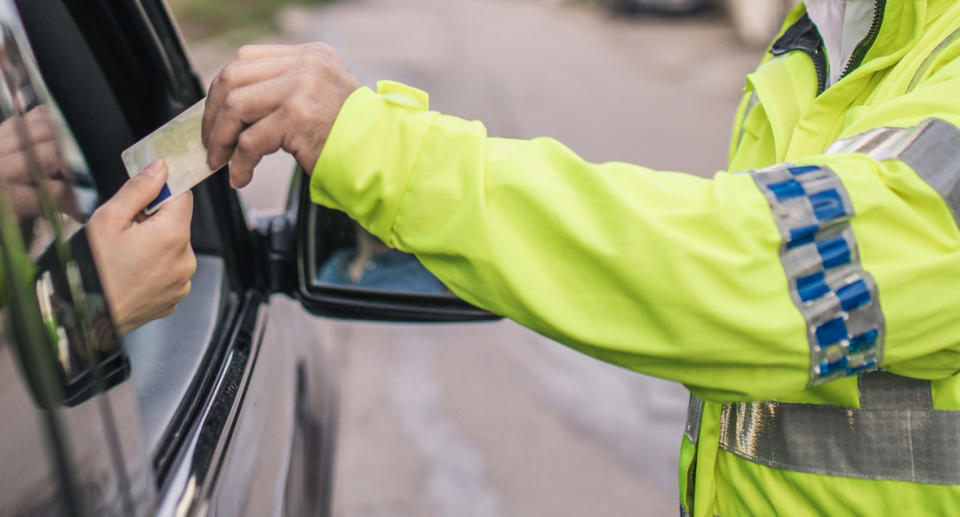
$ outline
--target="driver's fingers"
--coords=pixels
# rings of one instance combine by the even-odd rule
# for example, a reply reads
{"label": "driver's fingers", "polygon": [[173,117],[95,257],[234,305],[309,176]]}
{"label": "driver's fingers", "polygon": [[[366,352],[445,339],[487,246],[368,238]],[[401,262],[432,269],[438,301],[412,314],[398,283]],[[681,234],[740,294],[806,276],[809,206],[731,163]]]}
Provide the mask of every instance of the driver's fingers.
{"label": "driver's fingers", "polygon": [[52,126],[45,117],[31,117],[28,113],[28,117],[17,117],[9,118],[0,125],[0,157],[7,154],[12,153],[44,141],[52,141],[56,139]]}
{"label": "driver's fingers", "polygon": [[145,220],[147,224],[163,226],[157,230],[171,237],[178,242],[189,242],[190,236],[190,224],[192,220],[193,208],[193,195],[190,190],[173,199],[169,200],[150,217]]}
{"label": "driver's fingers", "polygon": [[[63,166],[59,148],[56,142],[52,140],[46,140],[28,148],[12,151],[6,154],[0,154],[0,174],[6,182],[23,184],[35,186],[34,172],[39,173],[41,178],[48,179],[63,179],[63,174],[60,170]],[[31,170],[31,167],[37,167],[36,171]]]}

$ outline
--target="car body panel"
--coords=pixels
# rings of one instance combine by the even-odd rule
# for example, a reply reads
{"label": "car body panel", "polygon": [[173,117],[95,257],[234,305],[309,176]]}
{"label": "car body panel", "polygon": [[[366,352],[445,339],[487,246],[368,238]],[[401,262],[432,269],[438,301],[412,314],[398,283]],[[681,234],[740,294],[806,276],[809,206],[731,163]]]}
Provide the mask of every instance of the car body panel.
{"label": "car body panel", "polygon": [[[189,390],[191,382],[205,366],[204,358],[208,344],[215,338],[225,303],[225,265],[220,257],[199,254],[197,272],[194,277],[191,293],[180,303],[176,312],[168,318],[149,323],[124,337],[124,346],[134,365],[152,365],[134,372],[133,380],[144,425],[144,443],[150,452],[159,450],[167,422],[172,422]],[[152,346],[161,342],[163,346]]]}
{"label": "car body panel", "polygon": [[[0,346],[0,418],[17,426],[5,424],[0,449],[6,476],[11,465],[21,466],[19,475],[0,487],[0,510],[3,514],[134,515],[210,514],[233,515],[323,514],[329,504],[327,479],[332,453],[321,451],[334,433],[331,376],[323,372],[330,368],[310,332],[311,316],[298,304],[282,296],[269,303],[258,281],[263,277],[237,197],[222,173],[195,189],[194,246],[200,256],[193,292],[173,317],[150,324],[124,340],[124,348],[115,351],[123,374],[109,383],[96,382],[68,407],[40,407],[30,379],[23,379],[20,355],[42,349],[30,338]],[[122,182],[119,151],[204,95],[163,2],[151,0],[125,2],[56,0],[25,0],[17,2],[33,44],[51,91],[86,163],[93,171],[89,199],[107,199]],[[0,0],[12,20],[16,19],[12,1]],[[316,453],[316,462],[301,455]]]}

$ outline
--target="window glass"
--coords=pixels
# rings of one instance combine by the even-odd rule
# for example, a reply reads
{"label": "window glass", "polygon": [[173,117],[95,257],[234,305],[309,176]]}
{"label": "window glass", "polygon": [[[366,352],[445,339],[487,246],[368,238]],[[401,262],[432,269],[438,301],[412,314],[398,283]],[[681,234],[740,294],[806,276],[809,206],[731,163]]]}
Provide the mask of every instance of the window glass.
{"label": "window glass", "polygon": [[143,451],[137,442],[118,440],[118,422],[130,417],[133,395],[128,381],[129,362],[114,331],[83,223],[86,219],[85,205],[97,202],[77,195],[78,180],[86,171],[81,156],[69,146],[70,137],[38,74],[19,16],[8,0],[0,0],[0,328],[0,418],[4,423],[0,452],[0,464],[4,465],[0,487],[0,514],[133,514],[151,504],[152,482]]}
{"label": "window glass", "polygon": [[[53,0],[16,0],[46,83],[71,130],[63,130],[71,144],[64,147],[64,160],[90,165],[74,172],[74,189],[82,218],[90,214],[94,207],[108,204],[128,179],[120,157],[122,151],[197,100],[173,95],[168,66],[175,66],[172,50],[150,47],[170,41],[152,37],[138,8],[128,2],[82,3]],[[216,334],[228,317],[231,303],[229,273],[219,232],[230,211],[213,203],[227,193],[208,183],[195,189],[191,238],[198,265],[189,296],[180,302],[173,314],[150,322],[122,336],[123,349],[128,359],[140,426],[140,439],[153,459],[175,456],[182,429],[203,399],[200,392],[209,369],[214,369]],[[99,265],[101,277],[110,280],[116,271],[115,265],[106,260]],[[161,51],[167,52],[167,60],[156,59]],[[162,264],[158,260],[139,269]],[[123,429],[122,438],[135,431]],[[78,144],[72,145],[71,132]]]}

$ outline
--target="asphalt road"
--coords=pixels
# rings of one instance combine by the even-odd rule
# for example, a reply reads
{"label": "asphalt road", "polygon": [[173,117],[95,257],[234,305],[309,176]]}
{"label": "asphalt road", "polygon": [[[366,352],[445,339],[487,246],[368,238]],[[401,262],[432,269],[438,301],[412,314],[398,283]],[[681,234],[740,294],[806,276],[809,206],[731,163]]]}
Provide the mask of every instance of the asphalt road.
{"label": "asphalt road", "polygon": [[[337,456],[334,513],[339,516],[490,516],[677,515],[676,462],[688,394],[682,386],[636,374],[583,356],[511,323],[436,326],[370,324],[318,321],[318,330],[335,344],[342,377],[341,426]],[[628,161],[656,168],[709,175],[725,166],[729,129],[744,77],[760,56],[742,47],[719,15],[686,19],[614,18],[574,2],[523,0],[346,0],[318,9],[289,9],[280,18],[281,31],[259,41],[295,42],[321,40],[333,45],[368,86],[380,79],[397,79],[429,91],[433,109],[485,122],[491,135],[524,138],[552,135],[591,161]],[[280,155],[268,158],[242,196],[249,209],[271,211],[282,205],[290,159]],[[194,58],[208,78],[228,56],[222,44],[195,47]]]}

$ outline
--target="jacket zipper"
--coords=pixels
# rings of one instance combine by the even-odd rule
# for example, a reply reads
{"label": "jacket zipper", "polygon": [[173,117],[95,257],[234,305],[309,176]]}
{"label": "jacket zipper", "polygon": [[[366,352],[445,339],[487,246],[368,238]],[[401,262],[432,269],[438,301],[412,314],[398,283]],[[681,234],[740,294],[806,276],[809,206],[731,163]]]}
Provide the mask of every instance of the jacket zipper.
{"label": "jacket zipper", "polygon": [[866,36],[859,42],[843,70],[840,79],[846,76],[861,65],[867,53],[874,43],[878,35],[885,8],[886,0],[876,0],[873,20],[870,28]]}
{"label": "jacket zipper", "polygon": [[801,50],[810,57],[814,65],[818,81],[818,89],[817,94],[820,95],[825,91],[827,83],[827,65],[825,53],[821,47],[814,51],[806,49]]}
{"label": "jacket zipper", "polygon": [[770,53],[778,56],[794,51],[801,51],[810,57],[815,67],[818,83],[817,95],[825,91],[827,83],[827,61],[822,39],[816,27],[807,15],[803,15],[794,25],[787,29],[784,33],[770,48]]}

